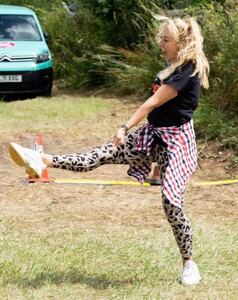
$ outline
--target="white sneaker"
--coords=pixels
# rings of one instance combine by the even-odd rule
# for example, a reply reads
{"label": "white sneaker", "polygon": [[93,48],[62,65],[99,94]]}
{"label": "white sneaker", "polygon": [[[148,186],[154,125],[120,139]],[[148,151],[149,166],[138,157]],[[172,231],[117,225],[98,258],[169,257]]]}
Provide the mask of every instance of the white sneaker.
{"label": "white sneaker", "polygon": [[18,165],[26,168],[26,173],[28,174],[30,178],[40,178],[43,170],[46,169],[46,165],[42,161],[40,153],[36,151],[26,148],[23,147],[13,142],[9,144],[9,153],[13,161]]}
{"label": "white sneaker", "polygon": [[193,261],[189,260],[188,260],[185,264],[183,268],[182,272],[178,280],[180,284],[187,285],[194,285],[198,284],[201,278],[199,272],[197,265]]}

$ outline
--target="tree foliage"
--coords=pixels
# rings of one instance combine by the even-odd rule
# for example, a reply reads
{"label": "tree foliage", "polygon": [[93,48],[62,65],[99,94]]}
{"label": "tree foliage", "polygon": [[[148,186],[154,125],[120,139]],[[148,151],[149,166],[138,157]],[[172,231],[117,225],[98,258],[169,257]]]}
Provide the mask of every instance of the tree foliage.
{"label": "tree foliage", "polygon": [[211,101],[214,102],[221,107],[227,109],[232,112],[238,112],[238,87],[237,83],[238,79],[238,75],[237,71],[238,67],[238,58],[236,52],[238,45],[238,23],[237,0],[226,4],[211,3],[204,6],[193,8],[187,11],[192,15],[195,15],[201,25],[203,34],[205,39],[204,44],[205,48],[205,52],[209,60],[211,69],[210,76],[210,88],[208,94]]}
{"label": "tree foliage", "polygon": [[156,74],[163,66],[163,60],[158,46],[155,42],[155,36],[157,32],[157,25],[152,14],[168,14],[168,9],[174,8],[179,9],[179,14],[183,16],[194,16],[202,27],[202,31],[205,39],[204,48],[211,66],[210,79],[210,89],[204,96],[218,105],[234,112],[238,112],[238,77],[237,73],[238,61],[236,50],[238,46],[238,23],[237,0],[229,1],[222,0],[213,2],[212,1],[198,0],[193,1],[187,0],[176,1],[172,0],[82,0],[73,1],[66,0],[63,6],[61,0],[50,1],[46,0],[2,0],[1,4],[10,4],[27,6],[35,10],[41,22],[43,29],[50,34],[52,41],[50,45],[53,57],[55,78],[62,86],[82,88],[93,88],[99,86],[112,86],[123,93],[135,93],[148,87]]}

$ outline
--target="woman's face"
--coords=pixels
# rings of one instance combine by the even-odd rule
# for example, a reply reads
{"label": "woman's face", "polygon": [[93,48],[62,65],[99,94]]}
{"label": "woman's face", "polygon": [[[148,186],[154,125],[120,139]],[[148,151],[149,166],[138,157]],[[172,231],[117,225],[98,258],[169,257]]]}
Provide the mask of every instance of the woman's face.
{"label": "woman's face", "polygon": [[169,62],[175,61],[177,57],[177,53],[179,49],[175,41],[171,35],[171,34],[167,28],[168,27],[164,27],[162,30],[160,38],[159,46],[160,46],[162,50],[166,61],[171,61]]}

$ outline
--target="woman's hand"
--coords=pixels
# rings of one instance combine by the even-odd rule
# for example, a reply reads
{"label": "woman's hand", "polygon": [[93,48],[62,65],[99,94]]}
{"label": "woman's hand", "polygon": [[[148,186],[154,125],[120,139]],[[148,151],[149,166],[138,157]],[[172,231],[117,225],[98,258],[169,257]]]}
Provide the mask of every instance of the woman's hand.
{"label": "woman's hand", "polygon": [[124,128],[120,128],[117,132],[117,134],[112,137],[112,142],[115,146],[119,146],[124,144],[124,139],[126,135],[126,130]]}

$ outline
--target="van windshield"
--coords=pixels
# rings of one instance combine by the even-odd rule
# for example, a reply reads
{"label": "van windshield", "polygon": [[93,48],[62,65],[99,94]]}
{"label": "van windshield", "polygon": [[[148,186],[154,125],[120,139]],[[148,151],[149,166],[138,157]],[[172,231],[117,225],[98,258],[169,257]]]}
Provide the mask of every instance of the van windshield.
{"label": "van windshield", "polygon": [[33,16],[29,15],[0,15],[0,40],[25,41],[41,41],[42,39],[36,23]]}

